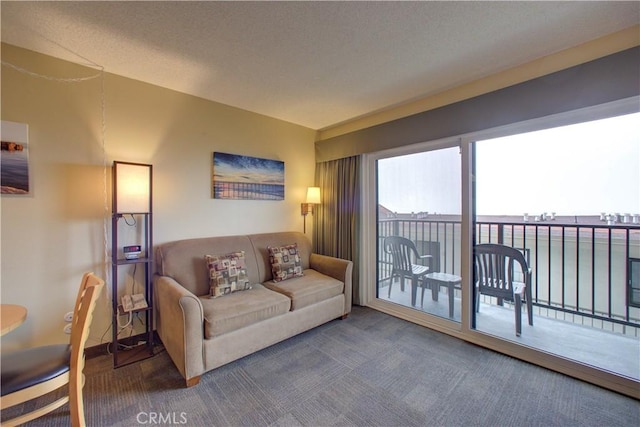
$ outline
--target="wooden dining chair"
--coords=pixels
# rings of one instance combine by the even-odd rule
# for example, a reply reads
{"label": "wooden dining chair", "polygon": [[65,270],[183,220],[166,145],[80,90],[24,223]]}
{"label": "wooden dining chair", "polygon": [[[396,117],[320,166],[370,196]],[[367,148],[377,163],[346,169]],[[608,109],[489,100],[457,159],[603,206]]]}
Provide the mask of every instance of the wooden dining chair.
{"label": "wooden dining chair", "polygon": [[[383,244],[384,250],[387,254],[391,255],[392,263],[391,279],[389,284],[388,297],[390,297],[392,285],[395,278],[399,277],[401,281],[401,290],[404,290],[404,282],[405,278],[411,279],[412,288],[411,301],[412,306],[416,305],[416,296],[418,283],[431,269],[427,266],[416,264],[419,260],[429,260],[433,257],[430,255],[419,255],[415,245],[411,240],[400,236],[390,236],[385,238]],[[422,284],[424,296],[424,288],[425,284],[423,280]]]}
{"label": "wooden dining chair", "polygon": [[[505,300],[515,302],[516,336],[520,336],[522,328],[521,321],[522,300],[524,296],[527,307],[529,325],[533,325],[531,278],[531,271],[523,255],[519,250],[512,247],[500,244],[479,244],[474,247],[474,269],[476,289],[476,311],[479,311],[479,298],[480,294],[496,297],[500,305]],[[517,265],[523,277],[522,281],[515,280],[516,267]]]}
{"label": "wooden dining chair", "polygon": [[49,345],[22,350],[1,355],[0,401],[1,410],[32,400],[58,389],[68,384],[68,394],[49,404],[17,417],[2,422],[2,426],[13,426],[22,424],[42,416],[69,402],[71,423],[73,427],[86,426],[85,422],[82,391],[84,380],[82,372],[84,367],[84,350],[96,302],[104,285],[104,281],[91,273],[85,273],[77,296],[72,323],[70,344]]}

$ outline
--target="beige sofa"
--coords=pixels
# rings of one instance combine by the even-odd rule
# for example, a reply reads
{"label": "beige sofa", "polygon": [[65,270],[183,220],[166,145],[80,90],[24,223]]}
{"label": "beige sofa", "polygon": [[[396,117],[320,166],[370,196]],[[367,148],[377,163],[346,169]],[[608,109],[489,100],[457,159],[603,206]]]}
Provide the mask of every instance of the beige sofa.
{"label": "beige sofa", "polygon": [[[295,231],[240,236],[210,237],[176,241],[160,245],[156,251],[156,273],[154,277],[154,291],[157,331],[168,353],[189,386],[197,385],[203,373],[337,318],[345,318],[351,310],[353,265],[351,261],[311,253],[311,244],[304,234]],[[247,271],[252,289],[233,293],[216,298],[209,298],[209,271],[204,259],[205,255],[218,255],[245,251]],[[297,243],[304,275],[279,282],[273,282],[268,247],[287,245]]]}

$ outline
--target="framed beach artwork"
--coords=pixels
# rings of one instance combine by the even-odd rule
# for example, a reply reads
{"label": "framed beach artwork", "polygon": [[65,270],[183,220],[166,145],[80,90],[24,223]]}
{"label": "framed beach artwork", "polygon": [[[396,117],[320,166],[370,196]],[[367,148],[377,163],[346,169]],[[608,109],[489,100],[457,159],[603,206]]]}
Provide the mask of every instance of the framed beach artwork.
{"label": "framed beach artwork", "polygon": [[280,161],[225,153],[215,152],[213,156],[213,199],[254,200],[284,200],[284,162]]}
{"label": "framed beach artwork", "polygon": [[0,131],[1,139],[0,164],[0,174],[1,194],[24,195],[30,194],[29,170],[29,161],[28,124],[5,121],[1,121],[1,127]]}

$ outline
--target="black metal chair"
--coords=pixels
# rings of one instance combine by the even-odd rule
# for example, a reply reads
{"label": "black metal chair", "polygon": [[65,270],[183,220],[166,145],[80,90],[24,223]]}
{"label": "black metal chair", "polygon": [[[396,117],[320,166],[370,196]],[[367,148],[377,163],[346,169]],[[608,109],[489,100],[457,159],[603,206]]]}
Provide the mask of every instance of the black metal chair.
{"label": "black metal chair", "polygon": [[[529,325],[533,325],[532,300],[531,293],[531,272],[523,255],[518,249],[499,244],[479,244],[474,247],[474,278],[476,286],[476,293],[475,297],[476,311],[479,311],[479,300],[480,294],[496,297],[500,305],[503,300],[515,302],[516,335],[520,336],[522,327],[521,322],[522,297],[526,299]],[[520,267],[523,277],[523,283],[514,279],[516,263]]]}
{"label": "black metal chair", "polygon": [[[390,254],[392,259],[392,268],[391,277],[389,285],[388,297],[390,297],[392,285],[395,278],[399,277],[401,281],[401,290],[404,290],[404,278],[410,278],[412,285],[411,304],[415,307],[418,282],[429,272],[429,267],[414,263],[414,261],[427,259],[431,259],[432,255],[419,255],[415,245],[411,240],[400,236],[390,236],[385,238],[383,244],[385,253]],[[422,286],[424,295],[424,289],[425,283],[423,279]]]}

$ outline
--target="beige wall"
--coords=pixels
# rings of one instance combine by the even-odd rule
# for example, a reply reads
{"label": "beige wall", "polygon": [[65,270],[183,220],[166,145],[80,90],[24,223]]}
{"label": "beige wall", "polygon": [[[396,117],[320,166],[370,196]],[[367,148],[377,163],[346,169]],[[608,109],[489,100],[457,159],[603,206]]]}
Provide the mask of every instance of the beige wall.
{"label": "beige wall", "polygon": [[[2,120],[29,124],[30,169],[32,193],[27,196],[1,196],[1,302],[26,305],[29,313],[26,323],[2,338],[2,350],[65,341],[63,315],[71,310],[82,273],[91,270],[110,281],[110,265],[105,255],[105,233],[110,248],[111,168],[113,160],[149,163],[154,165],[154,244],[182,238],[303,229],[299,208],[307,187],[313,183],[315,131],[306,128],[107,73],[104,80],[106,114],[102,136],[102,78],[74,83],[64,83],[36,77],[2,66]],[[212,155],[214,150],[285,161],[285,201],[240,201],[214,200],[211,196]],[[53,77],[80,77],[98,74],[95,70],[2,44],[2,59],[32,72]],[[105,293],[99,302],[88,345],[110,341],[110,293]],[[135,230],[129,237],[135,243]]]}

